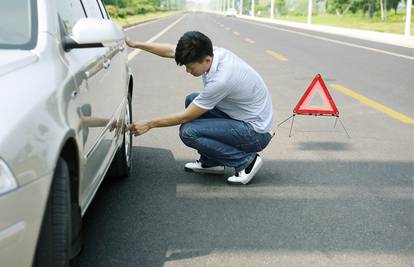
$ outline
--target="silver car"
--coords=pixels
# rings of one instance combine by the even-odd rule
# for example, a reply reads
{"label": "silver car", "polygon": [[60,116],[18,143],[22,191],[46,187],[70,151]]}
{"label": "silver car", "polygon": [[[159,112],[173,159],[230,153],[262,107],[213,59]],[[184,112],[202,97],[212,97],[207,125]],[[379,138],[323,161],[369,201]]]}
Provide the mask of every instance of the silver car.
{"label": "silver car", "polygon": [[109,172],[111,176],[128,177],[131,167],[131,135],[124,129],[131,121],[131,100],[133,88],[133,79],[127,63],[127,53],[122,30],[111,21],[101,0],[14,0],[0,2],[0,266],[68,266],[70,259],[79,253],[81,246],[81,224],[82,218],[105,175]]}

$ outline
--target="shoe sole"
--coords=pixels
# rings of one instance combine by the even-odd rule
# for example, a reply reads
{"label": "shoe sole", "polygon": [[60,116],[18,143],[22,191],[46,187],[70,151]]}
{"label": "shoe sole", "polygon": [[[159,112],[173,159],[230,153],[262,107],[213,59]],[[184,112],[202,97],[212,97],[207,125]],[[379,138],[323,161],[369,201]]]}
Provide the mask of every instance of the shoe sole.
{"label": "shoe sole", "polygon": [[184,167],[184,170],[188,172],[199,173],[217,174],[224,174],[225,172],[224,168],[223,170],[209,170],[193,169],[190,168]]}

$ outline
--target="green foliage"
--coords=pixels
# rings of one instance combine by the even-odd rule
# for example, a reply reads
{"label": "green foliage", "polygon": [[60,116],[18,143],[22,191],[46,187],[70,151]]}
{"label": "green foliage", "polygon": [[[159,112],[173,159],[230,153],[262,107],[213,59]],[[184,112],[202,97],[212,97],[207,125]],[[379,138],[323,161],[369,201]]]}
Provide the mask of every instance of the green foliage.
{"label": "green foliage", "polygon": [[134,15],[150,13],[160,11],[160,0],[104,0],[106,6],[109,13],[111,17],[116,18],[125,18],[128,16],[132,16]]}
{"label": "green foliage", "polygon": [[264,4],[259,4],[255,5],[255,11],[257,12],[261,11],[259,12],[267,11],[269,10],[269,6]]}
{"label": "green foliage", "polygon": [[395,9],[394,10],[395,14],[397,14],[397,8],[400,1],[401,0],[387,0],[387,10]]}
{"label": "green foliage", "polygon": [[286,1],[284,0],[276,0],[275,3],[275,7],[278,11],[280,15],[285,15],[287,12],[286,5]]}
{"label": "green foliage", "polygon": [[350,3],[350,1],[348,0],[333,0],[328,2],[328,12],[332,14],[339,13],[337,14],[342,14],[343,12],[347,7]]}
{"label": "green foliage", "polygon": [[127,7],[128,3],[128,1],[126,0],[104,0],[105,5],[111,5],[119,8],[123,8]]}
{"label": "green foliage", "polygon": [[[328,0],[328,13],[340,15],[348,11],[354,14],[361,13],[371,18],[378,16],[379,12],[381,12],[380,7],[380,0]],[[396,11],[398,4],[401,0],[384,0],[383,3],[386,4],[386,8],[389,12],[389,10],[394,9],[396,15]]]}

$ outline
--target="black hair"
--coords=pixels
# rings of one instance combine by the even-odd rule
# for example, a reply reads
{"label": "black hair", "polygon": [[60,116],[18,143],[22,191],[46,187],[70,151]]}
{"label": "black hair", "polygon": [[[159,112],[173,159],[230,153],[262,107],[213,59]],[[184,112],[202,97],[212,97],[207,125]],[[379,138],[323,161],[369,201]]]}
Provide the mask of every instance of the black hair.
{"label": "black hair", "polygon": [[194,63],[198,62],[199,63],[207,56],[213,56],[213,48],[211,40],[207,36],[200,32],[196,31],[188,31],[180,38],[176,47],[175,55],[175,59],[176,63],[180,66],[185,65],[190,63]]}

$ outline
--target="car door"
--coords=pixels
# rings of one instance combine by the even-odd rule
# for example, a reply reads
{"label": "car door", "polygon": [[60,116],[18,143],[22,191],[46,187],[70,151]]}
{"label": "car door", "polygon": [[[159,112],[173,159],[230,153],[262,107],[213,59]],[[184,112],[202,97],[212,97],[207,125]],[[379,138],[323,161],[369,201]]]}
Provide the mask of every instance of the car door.
{"label": "car door", "polygon": [[[91,99],[89,101],[94,104],[91,116],[98,119],[109,119],[104,128],[100,127],[89,128],[97,138],[90,139],[86,145],[87,149],[85,157],[86,161],[85,173],[89,178],[88,185],[89,187],[85,193],[88,198],[92,197],[105,173],[117,148],[116,142],[119,136],[115,133],[120,129],[111,130],[114,124],[120,125],[119,120],[123,118],[125,90],[126,78],[126,67],[121,65],[126,63],[122,58],[122,46],[124,42],[122,40],[122,44],[115,44],[111,47],[99,48],[100,52],[101,62],[97,65],[100,69],[96,76],[89,73],[88,82]],[[109,19],[106,12],[101,4],[100,0],[82,0],[87,16],[92,18]]]}
{"label": "car door", "polygon": [[[110,73],[113,67],[108,56],[113,49],[111,48],[103,47],[101,48],[90,48],[74,49],[64,52],[62,56],[68,67],[75,78],[78,88],[76,94],[77,112],[79,117],[80,123],[78,131],[81,138],[81,157],[82,155],[80,170],[81,172],[79,194],[81,208],[84,209],[91,199],[109,163],[112,151],[115,145],[115,131],[111,131],[111,127],[116,119],[116,115],[121,96],[113,92],[110,85],[113,78]],[[95,4],[98,9],[93,9],[91,5],[94,2],[89,2],[78,0],[65,0],[67,1],[56,0],[57,9],[59,17],[62,22],[62,29],[66,34],[70,34],[73,26],[80,18],[87,17],[99,17],[103,19],[100,9],[95,1]]]}

